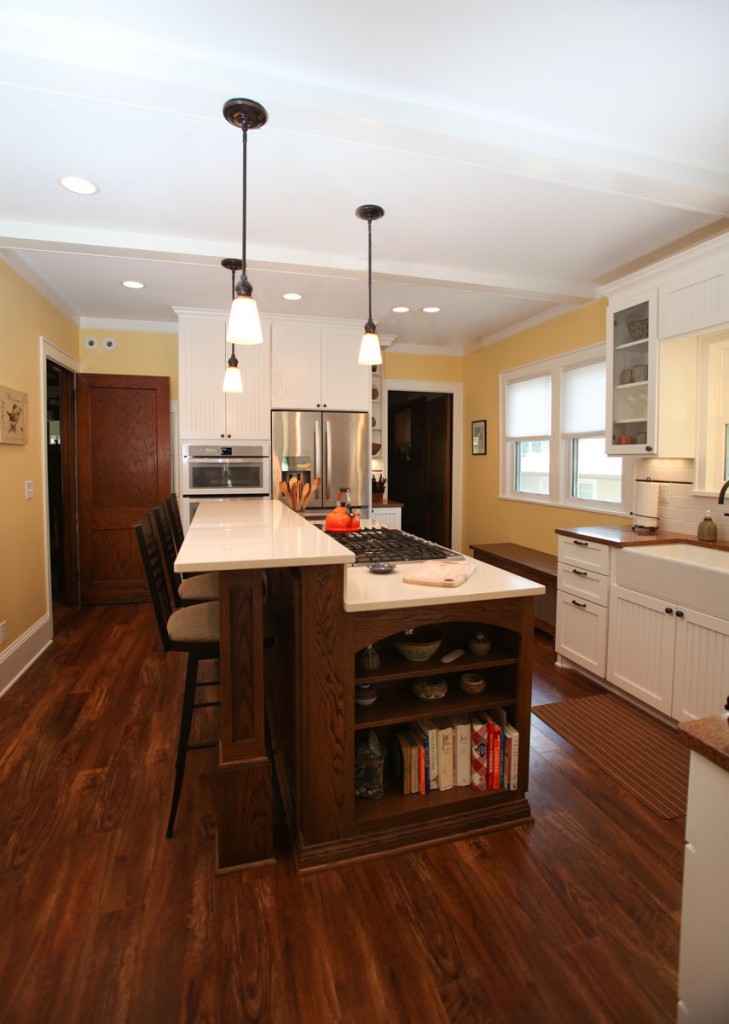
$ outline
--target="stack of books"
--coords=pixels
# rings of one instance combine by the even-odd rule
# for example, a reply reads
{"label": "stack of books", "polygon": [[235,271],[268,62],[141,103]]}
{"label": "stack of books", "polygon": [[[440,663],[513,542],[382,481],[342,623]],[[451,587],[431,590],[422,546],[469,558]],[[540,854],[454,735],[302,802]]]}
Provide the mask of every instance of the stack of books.
{"label": "stack of books", "polygon": [[392,732],[390,756],[393,777],[399,791],[404,794],[427,794],[434,790],[447,790],[457,787],[471,786],[479,790],[517,789],[518,780],[518,732],[508,720],[504,708],[494,708],[489,712],[418,719]]}

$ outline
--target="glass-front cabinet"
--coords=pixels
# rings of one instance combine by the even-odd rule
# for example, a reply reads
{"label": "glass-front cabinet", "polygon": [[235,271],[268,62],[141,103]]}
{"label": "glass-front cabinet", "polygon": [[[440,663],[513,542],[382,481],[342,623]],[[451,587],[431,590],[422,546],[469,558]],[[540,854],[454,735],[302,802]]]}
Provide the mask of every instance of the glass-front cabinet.
{"label": "glass-front cabinet", "polygon": [[655,291],[643,295],[612,299],[608,308],[607,329],[607,413],[606,446],[609,454],[618,455],[651,453],[656,451],[656,402],[657,354],[656,325],[657,295]]}

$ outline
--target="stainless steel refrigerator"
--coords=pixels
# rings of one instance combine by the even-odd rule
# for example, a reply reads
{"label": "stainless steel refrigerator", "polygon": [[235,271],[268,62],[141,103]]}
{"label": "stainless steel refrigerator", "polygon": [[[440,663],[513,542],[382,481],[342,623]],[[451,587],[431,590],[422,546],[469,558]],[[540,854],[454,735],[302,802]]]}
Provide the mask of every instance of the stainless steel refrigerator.
{"label": "stainless steel refrigerator", "polygon": [[310,500],[306,511],[313,514],[336,507],[339,492],[349,487],[351,506],[367,510],[371,496],[371,475],[369,415],[364,412],[320,412],[308,410],[274,410],[272,416],[272,496],[279,494],[279,483],[294,475],[312,484],[317,477],[321,477],[321,484]]}

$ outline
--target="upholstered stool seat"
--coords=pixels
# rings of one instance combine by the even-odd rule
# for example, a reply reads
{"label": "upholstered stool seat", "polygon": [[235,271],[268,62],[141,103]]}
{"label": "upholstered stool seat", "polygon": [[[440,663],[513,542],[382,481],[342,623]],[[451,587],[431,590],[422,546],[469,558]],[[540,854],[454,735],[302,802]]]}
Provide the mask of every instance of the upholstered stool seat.
{"label": "upholstered stool seat", "polygon": [[219,601],[205,601],[201,603],[184,607],[172,612],[167,622],[167,631],[171,642],[184,644],[193,643],[219,643],[220,622]]}
{"label": "upholstered stool seat", "polygon": [[180,579],[177,588],[177,592],[180,602],[204,602],[219,601],[219,574],[215,572],[208,572]]}

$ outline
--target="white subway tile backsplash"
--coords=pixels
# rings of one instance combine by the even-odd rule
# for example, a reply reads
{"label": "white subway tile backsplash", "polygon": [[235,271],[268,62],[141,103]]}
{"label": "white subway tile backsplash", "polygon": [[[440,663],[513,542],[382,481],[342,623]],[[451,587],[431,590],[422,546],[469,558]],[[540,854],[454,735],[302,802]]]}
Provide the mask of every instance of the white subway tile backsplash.
{"label": "white subway tile backsplash", "polygon": [[720,540],[729,543],[729,511],[729,505],[718,505],[718,493],[709,497],[692,494],[693,478],[693,460],[636,459],[635,476],[637,480],[649,478],[661,482],[658,513],[660,529],[695,536],[700,522],[708,509],[717,525]]}

